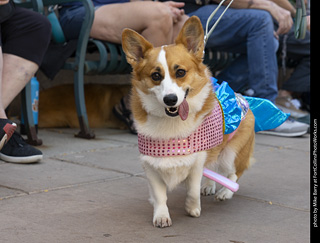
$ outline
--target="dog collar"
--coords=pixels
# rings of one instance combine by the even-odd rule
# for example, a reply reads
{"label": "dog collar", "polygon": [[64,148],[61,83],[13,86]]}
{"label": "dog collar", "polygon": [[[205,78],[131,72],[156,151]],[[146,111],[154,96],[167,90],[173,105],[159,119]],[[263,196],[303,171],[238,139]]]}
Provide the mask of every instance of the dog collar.
{"label": "dog collar", "polygon": [[201,125],[192,134],[185,138],[173,138],[168,140],[156,139],[140,134],[138,134],[138,145],[140,153],[146,155],[157,157],[173,156],[182,155],[186,155],[201,151],[207,150],[221,144],[223,140],[223,132],[224,128],[223,121],[223,113],[219,103],[217,103],[211,114],[205,118]]}

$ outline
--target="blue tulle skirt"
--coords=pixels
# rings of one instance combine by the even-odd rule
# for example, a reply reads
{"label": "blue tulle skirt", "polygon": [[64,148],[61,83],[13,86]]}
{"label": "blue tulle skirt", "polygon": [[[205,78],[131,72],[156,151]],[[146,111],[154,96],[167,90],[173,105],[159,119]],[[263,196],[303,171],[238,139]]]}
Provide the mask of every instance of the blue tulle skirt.
{"label": "blue tulle skirt", "polygon": [[228,83],[224,81],[220,84],[217,83],[217,79],[211,78],[214,88],[215,94],[218,99],[223,110],[224,116],[224,125],[225,129],[224,133],[229,134],[236,130],[240,124],[241,120],[245,117],[249,107],[254,114],[255,120],[255,132],[273,129],[279,126],[288,119],[288,117],[291,115],[283,112],[278,108],[270,101],[266,99],[253,97],[243,96],[240,94],[234,92],[228,84]]}

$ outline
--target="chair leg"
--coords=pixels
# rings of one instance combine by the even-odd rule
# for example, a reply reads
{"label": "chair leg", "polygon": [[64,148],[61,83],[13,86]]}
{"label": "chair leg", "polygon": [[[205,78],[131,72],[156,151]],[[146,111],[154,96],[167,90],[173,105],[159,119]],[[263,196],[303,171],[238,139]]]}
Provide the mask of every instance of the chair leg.
{"label": "chair leg", "polygon": [[31,82],[29,82],[25,87],[22,92],[21,95],[22,95],[21,99],[22,103],[22,113],[24,120],[28,139],[27,140],[28,143],[35,146],[42,145],[42,140],[37,137],[36,127],[35,126],[33,118],[32,106],[31,91]]}
{"label": "chair leg", "polygon": [[74,135],[77,137],[91,139],[95,138],[95,136],[94,132],[90,130],[87,114],[85,102],[84,87],[84,81],[83,72],[80,70],[76,70],[74,76],[74,88],[75,100],[77,111],[79,122],[80,128],[80,132]]}

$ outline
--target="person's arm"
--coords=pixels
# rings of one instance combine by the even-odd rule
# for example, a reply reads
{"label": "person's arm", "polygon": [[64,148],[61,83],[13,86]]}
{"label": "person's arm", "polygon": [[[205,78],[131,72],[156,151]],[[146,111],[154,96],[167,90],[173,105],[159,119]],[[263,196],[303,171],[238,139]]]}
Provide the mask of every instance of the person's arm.
{"label": "person's arm", "polygon": [[175,24],[179,22],[182,18],[185,13],[183,9],[180,8],[182,8],[186,5],[185,4],[184,2],[166,1],[162,3],[164,3],[167,7],[168,6],[171,12],[173,19],[173,23]]}
{"label": "person's arm", "polygon": [[287,0],[270,0],[275,3],[279,6],[289,11],[290,11],[292,17],[295,17],[296,13],[296,10],[294,6]]}
{"label": "person's arm", "polygon": [[10,1],[8,0],[0,0],[0,5],[3,5],[8,3]]}
{"label": "person's arm", "polygon": [[[277,35],[284,34],[288,32],[291,28],[293,24],[293,22],[290,11],[287,10],[279,6],[274,2],[269,0],[235,0],[231,5],[231,7],[241,9],[259,9],[268,11],[271,15],[278,23],[279,26],[277,31],[276,32]],[[227,5],[230,1],[231,0],[226,0],[223,5]],[[222,1],[220,0],[213,0],[213,2],[219,3]],[[276,1],[283,1],[281,0],[273,0]]]}

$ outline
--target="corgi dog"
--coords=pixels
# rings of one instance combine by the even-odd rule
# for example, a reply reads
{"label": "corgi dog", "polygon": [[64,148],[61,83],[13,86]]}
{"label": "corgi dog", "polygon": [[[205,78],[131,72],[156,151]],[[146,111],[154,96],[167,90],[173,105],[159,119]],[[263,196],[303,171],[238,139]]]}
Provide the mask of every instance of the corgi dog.
{"label": "corgi dog", "polygon": [[[214,92],[209,69],[203,64],[204,44],[204,33],[199,18],[194,16],[188,19],[181,30],[174,44],[155,48],[145,39],[133,30],[124,29],[122,36],[122,45],[128,61],[133,69],[132,75],[131,108],[139,137],[139,146],[142,164],[149,183],[150,201],[154,208],[153,215],[153,225],[157,227],[167,227],[172,225],[167,204],[167,190],[172,190],[179,184],[184,182],[187,189],[185,209],[190,216],[199,218],[201,211],[200,194],[207,195],[215,194],[216,200],[223,200],[232,198],[233,192],[223,186],[216,194],[214,181],[204,178],[202,188],[201,183],[204,167],[208,168],[222,174],[235,182],[252,163],[251,157],[253,152],[255,135],[254,128],[254,117],[250,109],[233,135],[223,134],[223,116],[219,116],[214,122],[218,123],[218,128],[212,127],[209,135],[217,132],[221,135],[220,142],[208,149],[209,138],[201,140],[201,133],[206,134],[207,126],[202,124],[212,121],[216,112],[221,113],[219,103]],[[204,149],[196,149],[190,152],[190,147],[184,145],[191,135],[195,143],[199,142]],[[167,143],[171,145],[169,153],[167,150]],[[198,137],[194,138],[195,130]]]}

